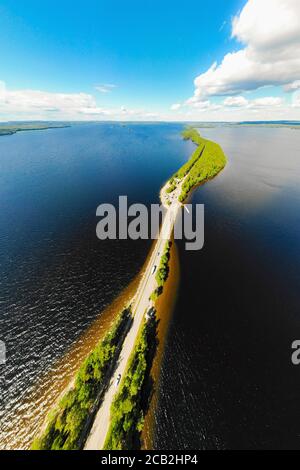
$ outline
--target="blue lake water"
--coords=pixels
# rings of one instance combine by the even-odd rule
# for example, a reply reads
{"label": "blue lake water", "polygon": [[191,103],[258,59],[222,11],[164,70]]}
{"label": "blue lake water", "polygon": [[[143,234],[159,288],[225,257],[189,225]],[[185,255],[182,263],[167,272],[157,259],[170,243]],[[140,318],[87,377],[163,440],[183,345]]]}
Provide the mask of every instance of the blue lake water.
{"label": "blue lake water", "polygon": [[[230,162],[222,175],[195,191],[192,202],[205,204],[205,248],[199,252],[186,252],[182,243],[178,243],[182,276],[175,313],[171,325],[163,364],[159,404],[156,415],[155,448],[167,449],[264,448],[298,448],[300,443],[299,412],[300,369],[291,364],[291,342],[300,338],[300,281],[300,132],[294,129],[242,128],[202,129],[203,135],[221,143]],[[0,226],[0,338],[7,343],[8,363],[0,368],[0,448],[13,447],[19,432],[26,447],[30,443],[31,435],[22,429],[21,422],[37,409],[39,404],[23,402],[28,390],[78,339],[99,314],[134,277],[143,265],[151,245],[149,241],[99,241],[96,237],[96,207],[103,202],[116,203],[119,195],[128,195],[129,202],[158,203],[158,192],[164,181],[188,158],[194,147],[180,138],[181,125],[173,124],[85,124],[63,129],[20,133],[0,138]]]}
{"label": "blue lake water", "polygon": [[179,243],[182,278],[177,305],[170,332],[165,358],[157,422],[156,447],[163,449],[296,449],[300,444],[300,368],[291,364],[291,343],[300,337],[300,133],[294,129],[242,128],[199,129],[205,136],[220,143],[229,159],[229,164],[222,174],[195,192],[192,201],[205,204],[205,248],[199,252],[185,252],[183,243]]}
{"label": "blue lake water", "polygon": [[[99,314],[134,277],[143,265],[151,245],[151,241],[99,241],[96,237],[96,209],[100,203],[117,203],[119,195],[128,195],[128,202],[159,203],[159,190],[163,182],[186,160],[192,149],[191,144],[183,142],[180,137],[180,125],[129,125],[95,124],[43,131],[24,132],[0,138],[0,198],[1,202],[0,223],[0,293],[0,339],[6,342],[8,359],[6,366],[1,368],[1,432],[0,441],[5,448],[14,445],[16,437],[16,422],[36,411],[35,403],[22,404],[28,388],[63,355]],[[33,435],[22,428],[22,439],[27,446]]]}

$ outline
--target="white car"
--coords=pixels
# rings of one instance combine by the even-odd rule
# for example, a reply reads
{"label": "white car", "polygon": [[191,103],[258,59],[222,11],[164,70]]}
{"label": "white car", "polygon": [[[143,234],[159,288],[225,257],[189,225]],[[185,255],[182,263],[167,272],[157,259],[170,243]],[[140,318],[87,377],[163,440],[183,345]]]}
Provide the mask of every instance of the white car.
{"label": "white car", "polygon": [[153,266],[151,273],[152,276],[155,272],[157,267],[158,266],[155,266],[157,265]]}

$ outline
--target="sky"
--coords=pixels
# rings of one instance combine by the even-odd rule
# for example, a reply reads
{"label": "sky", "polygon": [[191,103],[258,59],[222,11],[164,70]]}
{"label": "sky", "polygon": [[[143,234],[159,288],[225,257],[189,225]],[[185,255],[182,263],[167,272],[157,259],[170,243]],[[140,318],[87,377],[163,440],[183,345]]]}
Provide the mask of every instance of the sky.
{"label": "sky", "polygon": [[84,2],[65,0],[28,0],[24,2],[13,0],[0,0],[0,121],[19,120],[44,120],[205,121],[282,120],[300,120],[300,0],[190,0],[186,2],[179,0],[88,0]]}

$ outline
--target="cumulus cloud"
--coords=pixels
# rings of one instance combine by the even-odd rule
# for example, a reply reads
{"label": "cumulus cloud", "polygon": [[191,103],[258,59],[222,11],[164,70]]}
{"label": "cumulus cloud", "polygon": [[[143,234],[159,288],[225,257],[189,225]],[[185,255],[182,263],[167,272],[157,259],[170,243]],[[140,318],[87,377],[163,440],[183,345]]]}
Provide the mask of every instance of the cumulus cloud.
{"label": "cumulus cloud", "polygon": [[242,107],[250,109],[250,108],[271,107],[276,107],[280,106],[284,104],[284,100],[279,97],[265,97],[256,99],[248,100],[242,96],[234,96],[226,98],[223,102],[224,107],[231,107],[235,108],[237,107],[242,108]]}
{"label": "cumulus cloud", "polygon": [[75,114],[80,112],[84,109],[91,109],[97,107],[94,99],[91,95],[84,93],[55,93],[37,90],[26,89],[24,90],[11,90],[7,89],[4,82],[1,82],[0,87],[0,115],[20,115],[29,114],[34,117],[36,115],[38,116],[44,113],[62,113],[67,116]]}
{"label": "cumulus cloud", "polygon": [[195,97],[192,97],[185,102],[185,105],[191,107],[195,110],[200,111],[198,112],[211,111],[215,111],[219,110],[222,106],[218,104],[213,103],[209,100],[203,100],[205,101],[200,100]]}
{"label": "cumulus cloud", "polygon": [[0,120],[13,120],[17,119],[30,120],[41,120],[45,119],[52,120],[72,120],[107,119],[116,120],[131,119],[142,120],[157,119],[158,115],[142,109],[128,109],[124,107],[105,108],[98,105],[94,96],[86,93],[57,93],[31,89],[15,90],[8,89],[3,81],[0,81]]}
{"label": "cumulus cloud", "polygon": [[284,86],[284,90],[287,92],[295,91],[296,90],[300,89],[300,80],[297,80],[293,82]]}
{"label": "cumulus cloud", "polygon": [[195,80],[195,86],[194,99],[201,101],[210,96],[235,95],[269,85],[283,85],[286,90],[294,90],[299,87],[300,67],[300,29],[299,25],[300,11],[300,0],[248,0],[241,13],[233,19],[232,28],[232,36],[245,46],[239,50],[226,54],[220,64],[216,62],[205,72],[198,76]]}
{"label": "cumulus cloud", "polygon": [[246,99],[242,96],[236,96],[232,97],[233,96],[226,98],[223,103],[225,105],[223,106],[234,107],[243,107],[248,105],[248,100]]}
{"label": "cumulus cloud", "polygon": [[276,97],[266,97],[262,98],[256,99],[249,101],[248,106],[257,107],[276,107],[280,106],[284,104],[284,100],[282,98]]}
{"label": "cumulus cloud", "polygon": [[232,36],[237,38],[241,42],[252,47],[256,52],[264,55],[273,50],[279,51],[289,54],[290,50],[286,51],[284,50],[287,45],[289,47],[295,45],[298,49],[300,36],[299,25],[299,0],[248,0],[241,13],[233,19],[232,28]]}

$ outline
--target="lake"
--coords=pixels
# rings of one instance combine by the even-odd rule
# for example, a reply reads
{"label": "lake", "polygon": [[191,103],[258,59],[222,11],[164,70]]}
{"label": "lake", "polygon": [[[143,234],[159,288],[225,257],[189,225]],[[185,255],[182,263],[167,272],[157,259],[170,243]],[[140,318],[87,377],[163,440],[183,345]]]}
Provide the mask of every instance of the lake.
{"label": "lake", "polygon": [[[0,264],[1,268],[0,303],[0,339],[5,341],[7,349],[7,365],[0,366],[1,384],[0,394],[1,447],[29,446],[44,411],[43,406],[49,402],[56,390],[47,391],[55,381],[60,382],[68,363],[55,375],[51,374],[53,366],[81,336],[105,308],[127,285],[141,269],[151,246],[151,241],[101,241],[96,238],[96,209],[100,203],[118,203],[118,195],[128,195],[128,202],[158,203],[160,186],[188,157],[194,147],[180,138],[181,125],[148,125],[91,124],[44,131],[28,131],[0,138],[1,209]],[[42,384],[45,392],[36,403],[26,398],[30,388],[38,383],[38,379],[46,374]]]}
{"label": "lake", "polygon": [[[162,370],[159,404],[156,414],[155,449],[297,448],[300,443],[298,393],[300,389],[300,369],[291,364],[291,343],[300,337],[299,287],[300,279],[300,134],[298,130],[242,127],[200,130],[204,136],[220,143],[229,159],[228,167],[216,179],[195,191],[191,203],[205,203],[205,248],[198,252],[186,252],[183,243],[178,242],[181,268],[181,283],[176,307],[168,336]],[[96,237],[96,207],[103,202],[116,204],[120,195],[128,195],[129,202],[158,203],[160,187],[190,155],[195,146],[180,139],[181,124],[107,124],[80,124],[69,128],[26,132],[0,138],[1,196],[0,275],[0,337],[7,345],[7,364],[0,367],[1,431],[0,448],[28,447],[44,412],[38,412],[51,404],[51,396],[45,392],[61,380],[67,366],[56,372],[55,364],[64,357],[111,302],[138,274],[151,247],[151,241],[99,241]],[[27,398],[30,390],[39,384],[42,376],[44,392],[37,403]]]}
{"label": "lake", "polygon": [[205,248],[199,252],[185,252],[183,243],[179,243],[181,274],[181,286],[168,340],[164,364],[157,422],[156,447],[162,449],[297,449],[300,444],[300,408],[299,404],[300,368],[291,364],[291,343],[300,337],[300,136],[299,130],[242,127],[236,128],[200,129],[204,136],[220,143],[230,161],[224,172],[215,179],[195,191],[191,202],[205,204]]}

